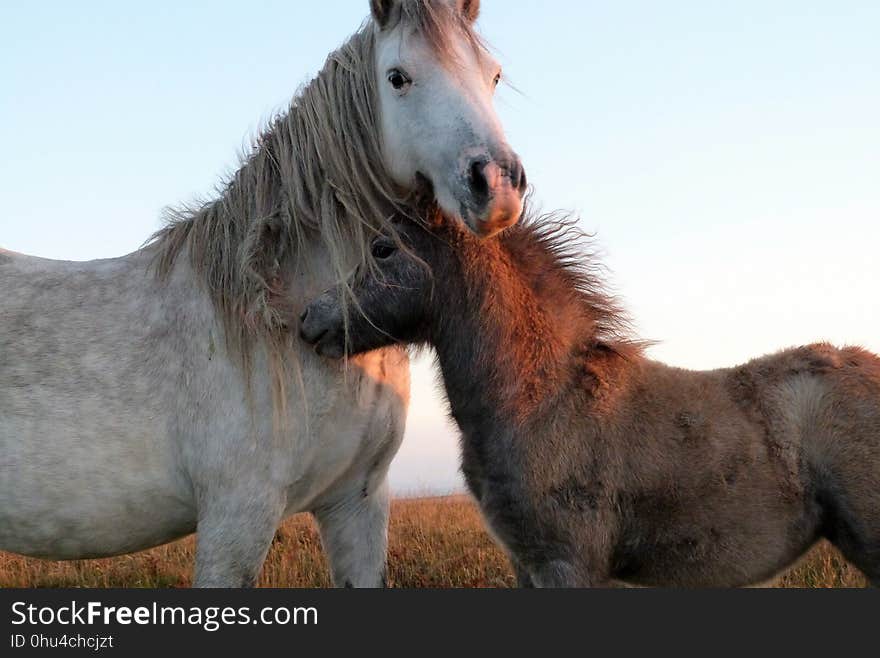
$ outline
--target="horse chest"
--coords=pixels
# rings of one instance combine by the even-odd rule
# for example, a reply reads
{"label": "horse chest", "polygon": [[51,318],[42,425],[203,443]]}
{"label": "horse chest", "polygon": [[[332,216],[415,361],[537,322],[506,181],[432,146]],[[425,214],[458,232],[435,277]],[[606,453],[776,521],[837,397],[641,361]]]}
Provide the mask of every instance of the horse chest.
{"label": "horse chest", "polygon": [[319,404],[312,407],[306,430],[294,438],[288,474],[289,484],[287,491],[290,511],[297,511],[324,497],[337,495],[339,488],[360,489],[373,486],[372,479],[383,478],[402,440],[409,395],[409,368],[406,353],[394,348],[353,361],[351,371],[330,381],[323,398],[316,398]]}

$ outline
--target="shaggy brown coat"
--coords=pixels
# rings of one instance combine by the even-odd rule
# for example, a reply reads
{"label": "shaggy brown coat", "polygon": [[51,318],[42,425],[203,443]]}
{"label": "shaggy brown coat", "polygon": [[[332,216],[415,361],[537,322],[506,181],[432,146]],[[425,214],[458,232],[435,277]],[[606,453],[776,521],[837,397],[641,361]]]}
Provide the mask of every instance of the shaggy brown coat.
{"label": "shaggy brown coat", "polygon": [[820,536],[829,539],[876,584],[880,584],[880,358],[860,348],[817,344],[783,351],[733,368],[696,372],[670,367],[644,357],[640,344],[625,338],[628,326],[613,300],[604,291],[591,258],[571,247],[569,224],[543,220],[522,223],[493,240],[481,242],[449,222],[441,222],[432,229],[402,225],[404,250],[382,241],[373,247],[381,259],[379,276],[363,275],[352,286],[367,319],[353,317],[347,345],[339,325],[339,296],[332,290],[311,304],[303,320],[302,335],[325,354],[337,357],[345,346],[353,353],[396,341],[430,344],[435,347],[452,414],[462,431],[463,473],[493,532],[510,553],[522,585],[585,586],[620,581],[644,585],[733,586],[766,581],[801,556]]}

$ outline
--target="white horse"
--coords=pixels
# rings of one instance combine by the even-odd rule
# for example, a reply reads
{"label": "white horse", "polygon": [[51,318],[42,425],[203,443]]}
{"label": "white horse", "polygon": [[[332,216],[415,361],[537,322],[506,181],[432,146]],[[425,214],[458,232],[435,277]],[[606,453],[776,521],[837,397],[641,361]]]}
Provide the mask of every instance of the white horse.
{"label": "white horse", "polygon": [[307,510],[316,515],[336,585],[377,586],[384,583],[388,508],[387,470],[402,438],[409,392],[408,357],[398,348],[383,349],[352,360],[347,369],[301,349],[288,328],[308,300],[365,260],[370,263],[369,238],[386,227],[392,212],[417,212],[410,200],[429,190],[443,211],[459,217],[476,233],[488,235],[518,220],[525,181],[519,161],[508,146],[491,104],[500,71],[472,29],[479,5],[474,0],[372,0],[372,18],[328,59],[322,71],[293,101],[287,113],[273,121],[217,199],[172,213],[168,224],[144,249],[117,259],[62,263],[0,250],[0,549],[54,560],[108,556],[151,547],[197,531],[196,586],[233,586],[254,584],[278,524],[286,515]]}

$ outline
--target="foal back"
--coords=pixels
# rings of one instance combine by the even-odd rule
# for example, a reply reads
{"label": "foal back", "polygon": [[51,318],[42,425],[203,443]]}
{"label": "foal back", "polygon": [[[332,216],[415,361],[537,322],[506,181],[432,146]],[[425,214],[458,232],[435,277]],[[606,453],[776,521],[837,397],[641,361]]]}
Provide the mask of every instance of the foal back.
{"label": "foal back", "polygon": [[880,358],[859,348],[838,349],[828,345],[811,345],[756,359],[739,367],[696,373],[645,360],[638,366],[615,405],[610,405],[599,420],[604,430],[591,441],[609,454],[601,480],[613,488],[618,509],[611,570],[615,579],[642,584],[732,586],[766,581],[788,566],[822,536],[830,540],[875,583],[880,584]]}
{"label": "foal back", "polygon": [[[826,537],[874,582],[880,584],[880,358],[860,348],[838,348],[825,344],[814,344],[759,358],[736,368],[703,375],[719,375],[720,391],[705,398],[719,404],[712,406],[716,438],[726,436],[715,452],[734,447],[726,459],[718,459],[717,478],[719,496],[707,495],[692,508],[709,512],[712,526],[723,528],[727,543],[739,533],[741,541],[731,562],[751,566],[750,582],[764,580],[796,558],[819,537]],[[677,417],[681,429],[687,435],[687,418]],[[736,532],[736,528],[750,528],[745,534]]]}

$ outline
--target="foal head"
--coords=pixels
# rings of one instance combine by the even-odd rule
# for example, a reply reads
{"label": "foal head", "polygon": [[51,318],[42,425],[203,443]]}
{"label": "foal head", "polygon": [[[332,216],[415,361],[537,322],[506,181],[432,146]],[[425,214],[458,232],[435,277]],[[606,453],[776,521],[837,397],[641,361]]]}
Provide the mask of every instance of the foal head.
{"label": "foal head", "polygon": [[405,220],[399,223],[395,237],[379,236],[371,243],[371,253],[376,267],[360,269],[349,283],[356,309],[348,315],[346,328],[346,314],[341,287],[332,288],[307,305],[301,317],[300,336],[314,347],[319,354],[334,358],[349,354],[353,355],[397,343],[419,343],[427,341],[433,308],[433,278],[448,270],[454,255],[450,246],[421,225]]}
{"label": "foal head", "polygon": [[479,0],[371,0],[371,11],[376,33],[375,63],[383,161],[393,181],[405,189],[423,188],[430,192],[445,213],[461,218],[478,235],[489,236],[516,222],[522,211],[527,179],[519,159],[508,144],[493,105],[494,91],[501,78],[501,69],[472,28],[479,12]]}
{"label": "foal head", "polygon": [[373,267],[361,267],[345,286],[330,289],[308,304],[301,318],[300,336],[321,354],[333,358],[368,351],[396,343],[444,343],[461,356],[463,345],[481,343],[482,349],[514,359],[524,367],[557,361],[573,350],[579,354],[599,346],[600,350],[634,359],[646,343],[632,339],[629,320],[605,285],[604,269],[594,256],[589,238],[577,228],[575,219],[564,214],[530,215],[527,209],[521,222],[489,240],[481,240],[455,221],[438,214],[423,224],[407,220],[394,221],[393,235],[380,235],[371,242]]}

